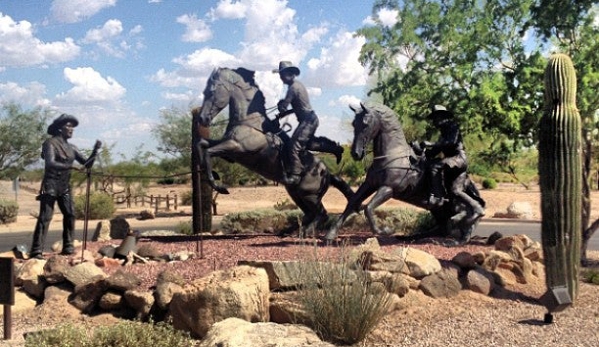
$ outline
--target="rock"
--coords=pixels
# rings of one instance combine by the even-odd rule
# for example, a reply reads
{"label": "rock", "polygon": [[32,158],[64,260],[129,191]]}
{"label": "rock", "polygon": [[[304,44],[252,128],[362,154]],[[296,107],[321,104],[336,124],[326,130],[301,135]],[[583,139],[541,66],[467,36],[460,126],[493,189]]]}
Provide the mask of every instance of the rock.
{"label": "rock", "polygon": [[207,276],[192,282],[184,287],[184,292],[175,294],[171,302],[169,309],[174,329],[189,331],[193,336],[203,338],[212,324],[230,317],[236,317],[252,322],[264,322],[269,320],[269,281],[265,269],[243,266],[238,266],[233,268],[221,271],[216,271]]}
{"label": "rock", "polygon": [[300,300],[302,300],[298,297],[299,293],[294,291],[288,292],[279,292],[271,293],[270,298],[270,321],[275,323],[284,324],[298,324],[309,325],[310,321],[309,317],[303,309]]}
{"label": "rock", "polygon": [[253,324],[238,318],[229,318],[213,325],[199,345],[201,347],[212,347],[216,346],[229,347],[265,347],[269,346],[284,347],[335,347],[332,344],[321,341],[315,333],[310,329],[301,325],[284,325],[273,323],[255,323]]}
{"label": "rock", "polygon": [[128,305],[136,311],[136,318],[142,320],[146,320],[149,316],[150,312],[155,301],[153,294],[151,292],[135,290],[129,290],[124,293],[124,298]]}
{"label": "rock", "polygon": [[435,273],[441,270],[441,265],[438,259],[429,253],[413,248],[406,247],[396,248],[393,253],[404,259],[405,262],[409,271],[408,274],[413,277],[418,279]]}
{"label": "rock", "polygon": [[108,269],[117,267],[121,267],[123,263],[123,260],[119,259],[109,258],[104,257],[104,258],[97,259],[94,263],[99,267],[100,267]]}
{"label": "rock", "polygon": [[71,266],[69,263],[68,258],[61,256],[53,256],[49,258],[44,266],[44,271],[43,275],[49,284],[54,284],[62,282],[66,279],[64,275]]}
{"label": "rock", "polygon": [[160,309],[164,310],[168,309],[174,295],[177,293],[183,292],[183,287],[173,282],[162,282],[158,283],[154,292],[154,298],[156,303]]}
{"label": "rock", "polygon": [[181,286],[185,285],[186,283],[185,279],[179,274],[169,269],[166,269],[158,274],[156,281],[157,284],[165,283],[170,282],[177,284]]}
{"label": "rock", "polygon": [[103,220],[99,222],[98,221],[96,228],[92,237],[92,241],[96,242],[98,241],[102,242],[111,240],[111,230],[110,221],[108,220]]}
{"label": "rock", "polygon": [[521,219],[526,220],[530,220],[533,218],[532,205],[528,202],[513,202],[508,206],[507,211],[507,218]]}
{"label": "rock", "polygon": [[409,292],[411,283],[408,279],[410,277],[403,274],[393,273],[382,271],[367,271],[367,278],[369,282],[382,283],[385,287],[386,291],[390,293],[395,294],[399,297],[403,297]]}
{"label": "rock", "polygon": [[130,230],[130,226],[124,217],[118,216],[110,220],[110,239],[124,239],[128,235]]}
{"label": "rock", "polygon": [[19,268],[15,267],[15,285],[20,287],[23,283],[23,279],[33,279],[43,274],[45,264],[47,260],[39,259],[35,259],[30,259],[24,262],[22,266],[18,267]]}
{"label": "rock", "polygon": [[108,288],[121,292],[133,289],[137,289],[141,285],[141,281],[137,275],[119,270],[118,269],[115,273],[105,279],[106,284]]}
{"label": "rock", "polygon": [[478,264],[477,263],[475,258],[471,253],[463,251],[454,256],[451,261],[455,264],[457,265],[461,268],[466,270],[476,268],[474,267]]}
{"label": "rock", "polygon": [[112,258],[114,258],[115,252],[116,254],[116,247],[112,245],[108,245],[101,247],[98,251],[98,253],[105,257]]}
{"label": "rock", "polygon": [[469,271],[465,278],[466,288],[477,293],[485,295],[489,295],[493,290],[495,286],[495,280],[493,275],[486,270],[481,268],[477,268]]}
{"label": "rock", "polygon": [[79,286],[93,281],[97,281],[98,278],[103,279],[107,277],[107,276],[99,267],[92,263],[86,262],[71,267],[66,271],[64,275],[67,280],[75,286]]}
{"label": "rock", "polygon": [[118,310],[122,308],[123,298],[122,293],[117,293],[115,292],[109,291],[103,294],[98,302],[98,306],[102,309],[106,311],[114,311]]}
{"label": "rock", "polygon": [[91,313],[94,311],[105,292],[107,288],[105,283],[103,279],[97,279],[97,280],[84,283],[76,286],[71,297],[69,298],[69,302],[84,313]]}
{"label": "rock", "polygon": [[164,255],[155,248],[150,245],[145,244],[140,246],[139,246],[136,253],[141,257],[147,258],[150,259],[158,259],[160,258]]}
{"label": "rock", "polygon": [[422,279],[420,283],[420,288],[424,294],[434,298],[449,297],[457,295],[461,289],[461,284],[454,272],[448,269],[444,269],[436,273],[427,276]]}

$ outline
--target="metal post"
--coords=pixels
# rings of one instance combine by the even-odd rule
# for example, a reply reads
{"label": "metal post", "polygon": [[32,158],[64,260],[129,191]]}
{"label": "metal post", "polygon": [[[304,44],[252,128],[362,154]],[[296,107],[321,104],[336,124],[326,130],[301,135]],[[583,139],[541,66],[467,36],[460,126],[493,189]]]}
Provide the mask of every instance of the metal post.
{"label": "metal post", "polygon": [[86,168],[86,194],[85,198],[84,219],[83,240],[83,244],[81,258],[82,263],[84,259],[84,252],[86,249],[87,243],[88,225],[90,205],[90,200],[91,178],[91,168]]}

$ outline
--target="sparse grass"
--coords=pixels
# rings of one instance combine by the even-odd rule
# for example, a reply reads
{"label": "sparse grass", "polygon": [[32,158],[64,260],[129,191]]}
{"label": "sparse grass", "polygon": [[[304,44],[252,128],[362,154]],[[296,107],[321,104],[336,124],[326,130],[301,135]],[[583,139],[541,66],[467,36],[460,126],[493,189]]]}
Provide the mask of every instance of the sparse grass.
{"label": "sparse grass", "polygon": [[91,330],[81,325],[66,324],[52,329],[40,331],[36,333],[28,335],[25,341],[25,347],[136,347],[141,346],[164,347],[193,347],[197,342],[190,338],[188,334],[175,330],[169,325],[165,323],[144,323],[129,321],[123,321],[111,326],[102,326]]}
{"label": "sparse grass", "polygon": [[581,272],[581,276],[583,280],[584,281],[592,284],[599,285],[599,268],[589,268],[587,269],[582,269]]}
{"label": "sparse grass", "polygon": [[343,247],[337,259],[314,259],[300,263],[296,275],[300,284],[297,297],[303,312],[298,317],[298,321],[308,324],[322,339],[337,344],[350,345],[361,341],[377,326],[380,321],[389,311],[392,299],[382,284],[370,281],[365,271],[359,265],[357,270],[352,270],[347,249]]}

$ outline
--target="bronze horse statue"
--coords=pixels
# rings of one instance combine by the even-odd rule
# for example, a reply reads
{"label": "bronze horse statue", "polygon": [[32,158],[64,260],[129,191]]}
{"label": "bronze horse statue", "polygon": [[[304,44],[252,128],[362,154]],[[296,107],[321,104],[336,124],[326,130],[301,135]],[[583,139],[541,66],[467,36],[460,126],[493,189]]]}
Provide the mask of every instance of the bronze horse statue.
{"label": "bronze horse statue", "polygon": [[[468,241],[481,216],[475,214],[470,206],[446,189],[443,205],[432,208],[427,204],[430,193],[429,182],[426,175],[426,156],[416,153],[411,145],[407,143],[402,127],[395,112],[385,105],[373,103],[362,104],[358,107],[349,106],[356,115],[352,123],[354,130],[354,137],[351,150],[352,157],[356,160],[361,160],[365,155],[366,147],[371,141],[373,145],[373,161],[367,172],[365,180],[350,199],[344,211],[334,225],[330,228],[325,237],[328,240],[334,240],[346,219],[353,213],[360,210],[362,202],[374,193],[372,198],[364,207],[364,213],[373,232],[378,235],[392,235],[392,230],[378,228],[375,221],[374,210],[389,199],[394,198],[430,210],[437,223],[436,229],[429,236],[455,237],[461,243]],[[484,207],[485,203],[480,197],[477,189],[465,172],[458,177],[446,177],[445,181],[458,179],[464,192],[477,201]]]}
{"label": "bronze horse statue", "polygon": [[[228,194],[227,188],[216,184],[212,170],[211,157],[220,157],[232,162],[238,163],[268,179],[282,183],[284,171],[283,156],[291,140],[286,132],[281,130],[278,119],[272,120],[267,117],[264,96],[255,82],[253,71],[242,68],[235,69],[219,68],[213,71],[207,82],[204,92],[204,100],[202,106],[192,110],[194,126],[201,136],[200,127],[209,127],[214,117],[228,105],[229,117],[225,134],[219,140],[202,138],[196,144],[200,158],[200,166],[207,174],[210,185],[219,192]],[[327,212],[322,203],[322,198],[330,185],[339,189],[348,200],[354,194],[349,185],[337,176],[332,174],[323,162],[307,150],[300,156],[305,169],[298,185],[285,185],[286,190],[294,202],[304,214],[301,222],[305,232],[309,231],[313,233],[316,228],[320,228],[327,219]],[[316,136],[308,145],[309,150],[333,153],[338,147],[332,140]]]}

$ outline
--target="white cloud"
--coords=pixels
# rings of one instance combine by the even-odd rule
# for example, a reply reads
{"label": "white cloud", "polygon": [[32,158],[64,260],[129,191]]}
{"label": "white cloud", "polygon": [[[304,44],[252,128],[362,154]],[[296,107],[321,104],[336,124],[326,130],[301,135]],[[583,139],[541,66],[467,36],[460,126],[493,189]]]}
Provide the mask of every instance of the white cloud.
{"label": "white cloud", "polygon": [[[128,51],[135,50],[143,48],[143,45],[137,35],[143,31],[143,29],[139,24],[130,30],[127,36],[123,35],[124,30],[122,22],[117,19],[110,19],[101,26],[94,29],[89,30],[81,41],[84,44],[93,44],[97,46],[101,52],[107,55],[121,58],[125,57]],[[99,52],[92,52],[92,54],[96,54]],[[133,40],[133,44],[129,42]]]}
{"label": "white cloud", "polygon": [[337,34],[331,41],[331,45],[322,49],[320,57],[316,58],[310,59],[307,64],[310,70],[310,81],[317,85],[326,86],[361,86],[366,84],[367,77],[367,73],[363,66],[359,63],[359,56],[362,45],[365,43],[365,39],[360,36],[355,37],[352,33],[344,31]]}
{"label": "white cloud", "polygon": [[70,90],[57,96],[57,101],[68,103],[105,104],[111,104],[118,103],[125,94],[127,90],[122,86],[113,78],[109,76],[105,78],[91,67],[81,67],[76,69],[64,68],[64,76],[67,81],[74,85]]}
{"label": "white cloud", "polygon": [[53,0],[50,11],[53,19],[59,22],[66,23],[74,23],[79,22],[94,15],[104,9],[115,5],[117,0]]}
{"label": "white cloud", "polygon": [[161,69],[151,77],[151,81],[160,83],[163,87],[187,87],[196,90],[202,89],[207,79],[214,68],[221,67],[235,67],[239,66],[240,62],[236,57],[220,50],[208,48],[197,50],[189,55],[175,58],[173,62],[178,65],[178,68],[171,72]]}
{"label": "white cloud", "polygon": [[5,83],[0,83],[0,102],[14,102],[22,105],[37,106],[50,106],[51,102],[45,97],[46,93],[46,86],[38,82],[32,82],[25,85],[20,85],[14,82],[9,81]]}
{"label": "white cloud", "polygon": [[362,100],[359,98],[353,95],[342,95],[330,105],[332,106],[349,107],[349,105],[359,105]]}
{"label": "white cloud", "polygon": [[244,1],[238,1],[234,2],[231,0],[220,0],[216,7],[211,9],[208,15],[212,20],[223,19],[239,19],[244,18],[246,14],[247,6]]}
{"label": "white cloud", "polygon": [[381,24],[388,27],[392,27],[394,25],[398,22],[398,18],[399,12],[395,9],[390,9],[384,8],[380,10],[379,11],[377,15],[379,20]]}
{"label": "white cloud", "polygon": [[186,32],[183,34],[182,39],[185,42],[204,42],[210,40],[213,36],[210,28],[205,21],[197,18],[196,15],[190,15],[186,14],[178,17],[177,22],[186,25]]}
{"label": "white cloud", "polygon": [[45,43],[33,36],[33,29],[31,23],[27,21],[16,22],[9,16],[0,13],[0,34],[2,38],[0,41],[0,66],[13,66],[18,67],[48,64],[70,61],[79,55],[80,51],[80,47],[74,43],[73,39],[67,38],[63,41]]}
{"label": "white cloud", "polygon": [[100,28],[92,29],[87,32],[83,40],[85,43],[100,42],[107,40],[119,35],[123,32],[123,27],[121,21],[116,19],[110,19]]}

